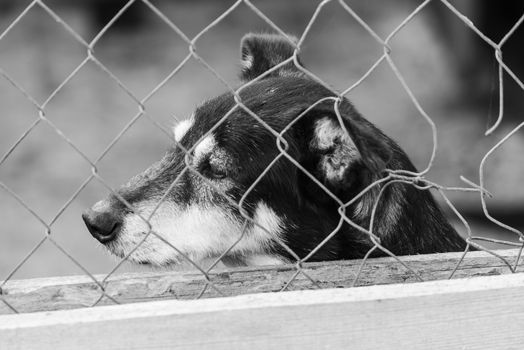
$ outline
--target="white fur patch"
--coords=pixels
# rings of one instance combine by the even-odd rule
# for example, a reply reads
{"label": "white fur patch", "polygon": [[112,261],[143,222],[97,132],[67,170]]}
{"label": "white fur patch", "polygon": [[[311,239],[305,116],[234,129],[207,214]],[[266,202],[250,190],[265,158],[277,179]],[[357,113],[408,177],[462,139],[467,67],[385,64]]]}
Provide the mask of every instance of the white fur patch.
{"label": "white fur patch", "polygon": [[[276,236],[280,238],[282,231],[282,219],[269,207],[262,201],[260,201],[257,206],[254,214],[253,221],[261,227],[255,225],[253,228],[253,233],[249,238],[254,239],[260,242],[266,242],[273,241]],[[261,228],[262,226],[265,230]]]}
{"label": "white fur patch", "polygon": [[242,68],[245,70],[247,70],[251,69],[253,65],[253,61],[254,59],[252,55],[249,54],[245,56],[241,61]]}
{"label": "white fur patch", "polygon": [[[149,221],[152,230],[179,250],[195,261],[220,255],[232,246],[242,235],[242,222],[219,207],[207,207],[194,205],[182,210],[172,203],[166,202],[161,204]],[[253,220],[268,231],[254,225],[249,229],[231,251],[231,254],[248,257],[254,255],[265,255],[266,250],[276,238],[281,236],[282,230],[282,220],[264,203],[260,202],[256,208]],[[157,265],[165,265],[171,263],[177,263],[183,260],[175,250],[156,236],[151,235],[131,254],[130,259],[137,262],[147,262]],[[107,244],[108,248],[116,255],[123,256],[131,251],[142,239],[149,230],[150,226],[136,214],[129,214],[124,219],[122,230],[117,239]],[[146,202],[138,206],[137,210],[143,217],[147,219],[157,204],[154,202]]]}
{"label": "white fur patch", "polygon": [[345,143],[355,147],[353,141],[346,132],[342,129],[338,123],[327,117],[318,120],[315,124],[315,144],[318,148],[322,149],[326,149],[332,147],[336,139],[339,139]]}
{"label": "white fur patch", "polygon": [[207,136],[200,142],[198,144],[195,148],[194,151],[195,164],[197,164],[200,159],[208,154],[213,151],[213,150],[216,146],[216,141],[213,134],[211,134]]}
{"label": "white fur patch", "polygon": [[[152,230],[185,254],[196,260],[222,253],[229,241],[233,244],[232,238],[240,235],[241,225],[216,208],[207,209],[196,206],[183,210],[170,203],[163,203],[149,220]],[[179,262],[180,258],[174,249],[154,235],[150,235],[146,241],[131,256],[132,260],[141,261],[146,261],[159,265],[174,262]],[[148,224],[137,215],[132,214],[125,217],[122,232],[117,241],[124,252],[130,251],[143,237],[149,230]],[[145,203],[140,206],[138,210],[145,219],[157,203]]]}
{"label": "white fur patch", "polygon": [[194,117],[193,115],[188,119],[186,119],[178,123],[173,129],[174,137],[177,142],[180,142],[182,139],[193,125],[194,123]]}
{"label": "white fur patch", "polygon": [[325,117],[317,121],[315,125],[315,135],[310,145],[321,150],[328,150],[327,154],[322,155],[320,162],[320,167],[326,179],[334,183],[342,181],[348,168],[354,161],[361,156],[353,141],[343,128],[334,120]]}

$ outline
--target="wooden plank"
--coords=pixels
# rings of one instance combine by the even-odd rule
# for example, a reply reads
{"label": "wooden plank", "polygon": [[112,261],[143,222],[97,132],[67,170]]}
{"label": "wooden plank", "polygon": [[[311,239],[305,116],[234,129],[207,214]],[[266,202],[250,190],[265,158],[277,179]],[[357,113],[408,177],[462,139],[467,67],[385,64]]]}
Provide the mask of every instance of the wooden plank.
{"label": "wooden plank", "polygon": [[[3,288],[1,297],[20,312],[30,312],[78,308],[92,306],[101,296],[100,288],[88,276],[72,276],[7,282]],[[110,276],[105,287],[106,293],[120,303],[125,303],[171,299],[196,299],[207,283],[201,273],[193,271],[185,272],[162,272],[126,274]],[[280,291],[297,271],[292,264],[278,267],[221,269],[211,272],[210,279],[221,293],[212,288],[207,288],[203,298]],[[351,287],[361,264],[360,260],[334,262],[309,263],[303,264],[303,269],[322,288]],[[368,259],[358,280],[358,285],[371,285],[418,282],[417,277],[392,258]],[[408,266],[419,274],[425,281],[447,279],[459,261],[461,253],[406,256],[401,258]],[[505,274],[511,271],[499,258],[484,252],[469,252],[455,273],[454,278]],[[300,273],[287,290],[299,290],[316,288],[312,282]],[[518,255],[518,249],[496,251],[513,264]],[[12,312],[5,304],[0,302],[0,315]],[[100,301],[100,305],[114,304],[111,300],[105,298]],[[94,276],[101,281],[105,276]]]}
{"label": "wooden plank", "polygon": [[0,316],[0,349],[255,349],[281,348],[290,349],[414,349],[522,349],[524,345],[524,274],[463,279],[342,289],[272,293],[190,301],[162,301],[85,309]]}

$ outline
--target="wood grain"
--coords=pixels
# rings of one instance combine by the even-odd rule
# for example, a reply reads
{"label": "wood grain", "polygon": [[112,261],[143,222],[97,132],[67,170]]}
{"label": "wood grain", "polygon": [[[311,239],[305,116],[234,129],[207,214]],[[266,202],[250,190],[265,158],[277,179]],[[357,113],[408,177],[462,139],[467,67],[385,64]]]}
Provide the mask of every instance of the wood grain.
{"label": "wood grain", "polygon": [[463,279],[355,288],[259,294],[189,301],[173,300],[62,311],[0,316],[0,349],[235,349],[285,349],[289,350],[326,349],[435,349],[439,350],[458,349],[522,349],[524,344],[524,274]]}
{"label": "wood grain", "polygon": [[[92,306],[102,295],[100,287],[87,276],[74,276],[39,279],[8,281],[3,287],[1,297],[20,312],[33,312],[81,308]],[[125,274],[110,276],[105,286],[106,293],[121,304],[170,299],[196,299],[206,285],[206,280],[200,272],[156,272]],[[209,277],[217,289],[208,287],[201,298],[205,298],[280,291],[297,271],[293,264],[275,267],[222,269],[213,270]],[[316,263],[305,263],[302,268],[321,288],[336,288],[351,287],[361,264],[360,260]],[[418,282],[416,276],[392,258],[375,258],[367,261],[357,282],[359,286]],[[448,279],[459,260],[462,253],[446,253],[440,254],[405,256],[400,258],[425,281]],[[499,258],[484,252],[469,252],[452,278],[462,278],[506,274],[512,272]],[[288,286],[287,290],[300,290],[317,288],[305,275],[299,274],[293,282]],[[496,251],[497,253],[513,264],[518,255],[518,249]],[[0,300],[0,314],[8,314],[13,312]],[[108,305],[115,303],[105,296],[97,305]],[[102,281],[105,276],[96,275],[97,280]]]}

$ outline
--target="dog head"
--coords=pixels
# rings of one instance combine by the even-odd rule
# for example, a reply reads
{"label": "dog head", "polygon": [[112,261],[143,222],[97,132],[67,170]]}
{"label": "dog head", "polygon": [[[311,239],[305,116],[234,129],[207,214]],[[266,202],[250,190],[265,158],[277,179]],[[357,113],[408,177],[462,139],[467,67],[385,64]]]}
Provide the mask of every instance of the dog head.
{"label": "dog head", "polygon": [[[278,35],[250,35],[245,36],[241,45],[241,78],[244,84],[237,94],[227,93],[205,102],[187,119],[174,126],[174,145],[160,161],[84,213],[83,218],[91,234],[114,254],[121,257],[129,255],[130,261],[163,265],[183,261],[185,256],[195,260],[227,253],[227,258],[249,264],[277,263],[306,255],[331,232],[336,228],[341,218],[337,210],[340,202],[346,202],[379,177],[391,157],[389,139],[361,116],[346,99],[340,100],[328,89],[308,76],[294,61],[295,47],[292,41]],[[372,203],[367,203],[364,196],[348,210],[347,215],[357,221],[364,221]],[[340,258],[340,245],[328,241],[317,254],[318,259]]]}

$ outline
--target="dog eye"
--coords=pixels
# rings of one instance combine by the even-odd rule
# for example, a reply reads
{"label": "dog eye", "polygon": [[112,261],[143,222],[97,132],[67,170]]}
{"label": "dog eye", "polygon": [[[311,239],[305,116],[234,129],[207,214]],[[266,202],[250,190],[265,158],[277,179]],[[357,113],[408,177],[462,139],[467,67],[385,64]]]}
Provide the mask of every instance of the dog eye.
{"label": "dog eye", "polygon": [[225,171],[216,169],[212,169],[210,172],[210,176],[208,177],[215,179],[224,179],[227,175]]}
{"label": "dog eye", "polygon": [[207,161],[203,163],[199,170],[200,173],[206,177],[212,179],[223,179],[228,176],[227,175],[226,171],[222,169],[220,169],[214,166],[208,161]]}

